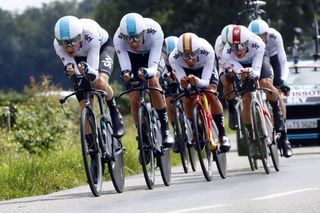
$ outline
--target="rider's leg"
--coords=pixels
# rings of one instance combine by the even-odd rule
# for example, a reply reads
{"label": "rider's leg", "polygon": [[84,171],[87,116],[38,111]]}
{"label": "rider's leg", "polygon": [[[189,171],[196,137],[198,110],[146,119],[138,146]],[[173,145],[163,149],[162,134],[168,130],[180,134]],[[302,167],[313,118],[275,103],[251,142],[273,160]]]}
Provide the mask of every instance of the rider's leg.
{"label": "rider's leg", "polygon": [[112,120],[113,126],[113,132],[114,136],[119,137],[123,135],[125,131],[123,119],[121,114],[117,108],[115,99],[113,95],[113,90],[109,84],[109,77],[106,73],[100,72],[98,77],[94,82],[94,87],[97,89],[103,90],[107,93],[106,100],[108,106],[110,111],[110,115]]}
{"label": "rider's leg", "polygon": [[234,93],[231,92],[234,91],[233,83],[231,78],[226,76],[223,74],[221,74],[220,79],[220,80],[223,85],[223,95],[230,94],[230,95],[225,96],[228,106],[229,122],[229,128],[233,130],[236,130],[237,128],[237,118],[235,106]]}
{"label": "rider's leg", "polygon": [[[220,147],[221,151],[227,152],[230,150],[231,146],[230,141],[226,135],[225,130],[224,124],[223,107],[220,101],[217,96],[211,93],[206,93],[207,99],[208,97],[208,102],[210,103],[211,111],[212,114],[217,127],[219,132],[219,138],[221,145]],[[217,91],[217,85],[212,83],[213,84],[209,84],[208,89],[215,92]]]}
{"label": "rider's leg", "polygon": [[[152,92],[151,90],[151,99],[153,107],[155,108],[159,116],[159,118],[161,125],[161,129],[163,144],[164,147],[172,147],[174,141],[170,133],[170,130],[168,124],[168,114],[167,112],[165,99],[163,95],[158,91],[153,90]],[[151,87],[155,87],[161,89],[161,87],[159,83],[160,74],[161,73],[157,72],[156,76],[148,81]]]}
{"label": "rider's leg", "polygon": [[272,79],[268,78],[260,79],[260,83],[261,87],[269,88],[273,91],[272,95],[267,94],[267,99],[272,107],[275,127],[275,131],[282,134],[279,141],[283,149],[283,153],[285,157],[291,157],[292,155],[292,150],[290,142],[288,141],[286,129],[284,119],[284,117],[279,104],[280,100],[278,92],[278,90],[273,86]]}

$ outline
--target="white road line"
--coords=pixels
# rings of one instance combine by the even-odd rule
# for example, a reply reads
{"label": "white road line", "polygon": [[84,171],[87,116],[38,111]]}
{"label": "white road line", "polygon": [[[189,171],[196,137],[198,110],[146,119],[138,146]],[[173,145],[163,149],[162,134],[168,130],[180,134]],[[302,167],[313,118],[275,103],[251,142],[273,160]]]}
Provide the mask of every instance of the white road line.
{"label": "white road line", "polygon": [[222,207],[226,206],[230,206],[230,204],[219,204],[217,205],[205,206],[194,208],[182,209],[171,211],[165,212],[168,213],[179,213],[194,212],[198,212],[200,210],[210,209]]}
{"label": "white road line", "polygon": [[281,193],[268,195],[269,196],[259,197],[256,198],[250,199],[254,201],[255,200],[262,200],[273,199],[273,198],[285,196],[293,194],[307,191],[318,190],[318,188],[304,188],[306,189],[295,190]]}

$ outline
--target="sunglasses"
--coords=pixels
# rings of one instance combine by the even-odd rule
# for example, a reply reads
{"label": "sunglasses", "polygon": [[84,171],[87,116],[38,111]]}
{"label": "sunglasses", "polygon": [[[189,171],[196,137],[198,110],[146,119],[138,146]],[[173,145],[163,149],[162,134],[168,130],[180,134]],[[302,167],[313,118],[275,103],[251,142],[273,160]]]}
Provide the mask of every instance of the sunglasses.
{"label": "sunglasses", "polygon": [[182,52],[179,51],[180,55],[182,56],[184,60],[191,60],[189,59],[193,60],[198,58],[200,51],[200,49],[197,50],[193,52],[186,53]]}
{"label": "sunglasses", "polygon": [[59,45],[70,47],[72,47],[80,43],[81,41],[81,34],[80,34],[75,37],[71,39],[67,40],[61,40],[57,39]]}
{"label": "sunglasses", "polygon": [[240,50],[244,50],[248,47],[249,41],[244,42],[246,43],[239,44],[235,44],[229,43],[229,44],[233,50],[237,51]]}
{"label": "sunglasses", "polygon": [[123,35],[124,40],[126,40],[128,42],[139,42],[143,40],[144,31],[141,32],[141,33],[133,35]]}

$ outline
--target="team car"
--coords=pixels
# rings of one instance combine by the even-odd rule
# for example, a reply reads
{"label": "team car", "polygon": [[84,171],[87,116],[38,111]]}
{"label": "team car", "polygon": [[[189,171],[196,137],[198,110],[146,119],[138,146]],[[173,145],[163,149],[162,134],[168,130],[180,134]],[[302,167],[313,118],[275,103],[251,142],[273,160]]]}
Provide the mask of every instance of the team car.
{"label": "team car", "polygon": [[291,143],[295,146],[320,145],[320,61],[308,60],[301,60],[296,63],[289,61],[290,73],[287,82],[291,89],[289,96],[285,97],[284,99],[287,109],[287,121],[288,137]]}

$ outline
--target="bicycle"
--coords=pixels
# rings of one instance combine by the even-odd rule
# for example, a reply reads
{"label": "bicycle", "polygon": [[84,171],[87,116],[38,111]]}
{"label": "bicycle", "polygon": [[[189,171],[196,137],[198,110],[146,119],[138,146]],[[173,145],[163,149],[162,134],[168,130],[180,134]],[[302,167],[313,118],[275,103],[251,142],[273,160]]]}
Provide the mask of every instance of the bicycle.
{"label": "bicycle", "polygon": [[[209,106],[206,95],[205,96],[204,92],[210,92],[217,96],[217,93],[209,90],[202,89],[192,86],[190,90],[189,89],[185,90],[182,94],[175,98],[175,101],[183,97],[183,96],[190,97],[195,95],[195,101],[193,105],[193,110],[192,125],[193,129],[194,145],[198,154],[198,157],[202,171],[207,181],[211,181],[213,174],[212,162],[215,161],[219,173],[222,178],[226,178],[227,174],[227,165],[226,154],[225,152],[221,152],[219,148],[220,144],[218,143],[219,139],[218,137],[219,133],[210,111]],[[210,147],[212,143],[216,146],[212,151]]]}
{"label": "bicycle", "polygon": [[[174,118],[174,131],[176,142],[177,143],[179,143],[179,151],[183,169],[185,173],[188,173],[189,167],[189,163],[190,161],[191,169],[196,172],[196,154],[192,141],[193,137],[192,132],[192,128],[190,122],[188,121],[184,111],[184,107],[183,103],[181,99],[174,99],[170,102],[174,104],[175,111]],[[175,79],[176,80],[168,81],[168,86],[172,88],[176,88],[173,94],[166,94],[166,96],[169,96],[175,98],[182,92],[179,88],[179,84],[177,80]]]}
{"label": "bicycle", "polygon": [[[250,107],[250,116],[253,133],[253,139],[258,147],[259,154],[259,158],[262,162],[266,174],[270,174],[269,162],[271,157],[273,165],[276,171],[279,171],[279,146],[277,140],[278,136],[274,129],[273,120],[269,111],[266,99],[266,93],[272,94],[272,90],[265,88],[259,87],[257,80],[245,80],[242,85],[243,89],[240,93],[240,95],[250,91],[251,100]],[[238,120],[242,129],[242,134],[247,142],[251,141],[250,140],[248,134],[245,129],[242,121],[239,114]],[[249,158],[250,166],[252,170],[257,169],[257,164],[253,160],[253,165],[250,159],[252,158],[256,160],[254,157],[249,154]]]}
{"label": "bicycle", "polygon": [[[85,106],[81,112],[80,123],[81,145],[84,165],[87,181],[94,196],[100,196],[102,188],[104,167],[106,162],[115,190],[119,193],[123,192],[125,175],[124,168],[124,161],[123,157],[125,149],[122,145],[121,140],[118,138],[113,137],[111,119],[109,113],[107,110],[105,98],[106,92],[102,90],[97,90],[93,88],[90,82],[86,75],[74,77],[73,78],[76,87],[76,91],[59,100],[63,109],[63,105],[69,98],[78,94],[84,94]],[[85,79],[88,80],[90,83],[90,88],[86,89],[80,89],[78,86],[78,82]],[[94,110],[93,103],[95,97],[98,103],[98,110]],[[88,133],[91,133],[91,138],[89,139]]]}
{"label": "bicycle", "polygon": [[140,159],[146,184],[149,189],[153,189],[155,181],[155,176],[156,164],[160,169],[161,175],[164,185],[169,186],[171,182],[171,166],[170,149],[162,147],[162,139],[160,127],[160,123],[157,112],[152,106],[150,101],[151,99],[151,95],[150,91],[155,90],[164,93],[161,89],[149,86],[148,82],[143,80],[133,81],[135,80],[127,81],[131,88],[119,94],[117,98],[119,98],[123,95],[129,93],[133,91],[139,91],[140,96],[140,100],[138,112],[138,122],[137,126],[138,134],[138,146]]}
{"label": "bicycle", "polygon": [[244,14],[248,14],[248,18],[249,22],[250,22],[257,19],[261,19],[262,14],[266,13],[265,12],[264,10],[259,7],[266,5],[266,3],[265,1],[255,0],[245,0],[245,2],[246,8],[243,10],[237,13],[239,21],[240,20],[242,19],[240,17]]}

